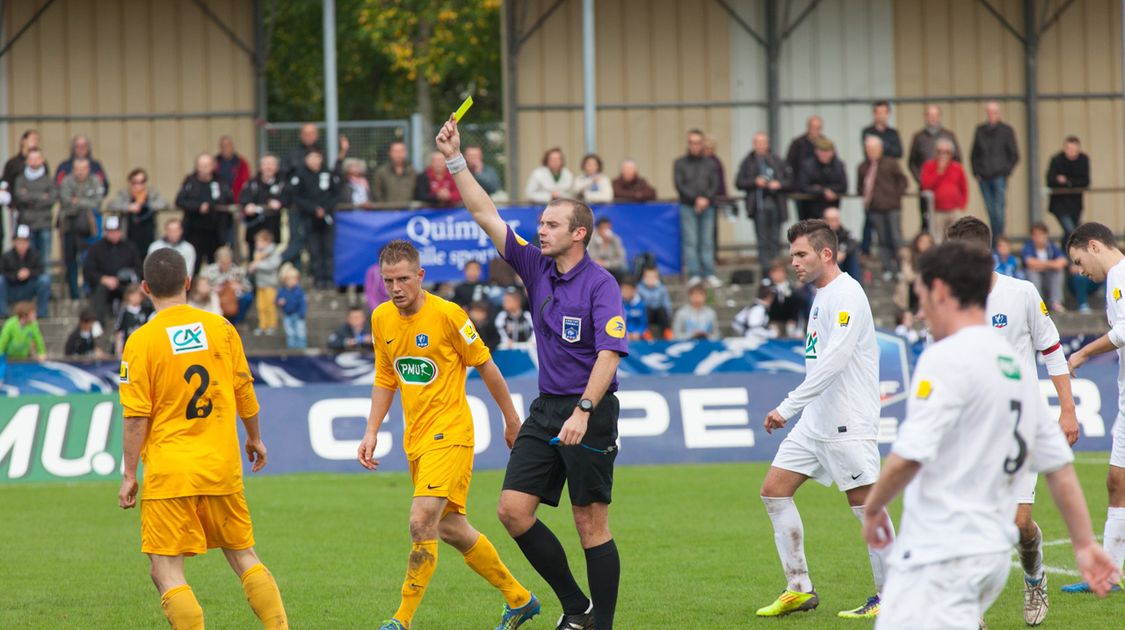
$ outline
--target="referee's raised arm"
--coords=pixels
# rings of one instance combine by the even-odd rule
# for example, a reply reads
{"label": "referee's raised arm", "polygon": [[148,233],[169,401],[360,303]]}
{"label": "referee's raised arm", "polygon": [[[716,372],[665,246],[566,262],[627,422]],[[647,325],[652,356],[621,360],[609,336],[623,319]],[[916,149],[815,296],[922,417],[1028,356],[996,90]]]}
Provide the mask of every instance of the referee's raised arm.
{"label": "referee's raised arm", "polygon": [[507,226],[500,216],[494,203],[469,170],[460,150],[460,138],[455,118],[451,115],[449,120],[445,122],[435,139],[436,145],[445,158],[447,167],[460,192],[461,199],[475,221],[487,233],[499,253],[504,257],[507,234]]}

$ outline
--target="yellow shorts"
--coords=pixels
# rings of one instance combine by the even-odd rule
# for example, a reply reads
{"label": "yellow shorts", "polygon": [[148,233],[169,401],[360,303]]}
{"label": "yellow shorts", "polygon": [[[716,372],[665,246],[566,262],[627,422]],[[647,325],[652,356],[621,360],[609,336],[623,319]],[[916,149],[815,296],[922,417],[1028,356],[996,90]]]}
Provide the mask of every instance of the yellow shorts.
{"label": "yellow shorts", "polygon": [[171,556],[203,554],[210,548],[244,549],[254,546],[254,541],[251,520],[244,496],[241,491],[232,494],[215,496],[203,495],[141,501],[142,553]]}
{"label": "yellow shorts", "polygon": [[472,446],[459,446],[455,445],[425,452],[409,462],[411,477],[414,484],[414,497],[428,496],[446,498],[448,503],[443,513],[466,514],[467,496],[471,480],[474,454]]}

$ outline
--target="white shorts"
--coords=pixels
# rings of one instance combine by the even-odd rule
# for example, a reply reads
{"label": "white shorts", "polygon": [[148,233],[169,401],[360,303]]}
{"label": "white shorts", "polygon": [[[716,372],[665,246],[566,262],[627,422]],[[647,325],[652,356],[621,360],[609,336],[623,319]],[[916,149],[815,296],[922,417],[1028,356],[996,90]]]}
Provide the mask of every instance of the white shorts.
{"label": "white shorts", "polygon": [[779,447],[772,464],[775,467],[805,475],[826,486],[830,486],[834,481],[841,491],[873,484],[878,480],[881,462],[876,439],[818,440],[795,430],[788,434]]}
{"label": "white shorts", "polygon": [[1003,590],[1009,573],[1011,560],[1008,552],[969,556],[907,568],[891,566],[881,598],[881,609],[875,624],[876,630],[924,630],[931,629],[951,630],[955,629],[976,630],[985,613]]}
{"label": "white shorts", "polygon": [[1016,496],[1018,504],[1034,504],[1035,500],[1038,475],[1039,474],[1024,470],[1017,479],[1015,483]]}
{"label": "white shorts", "polygon": [[1113,440],[1110,458],[1110,465],[1125,469],[1125,421],[1119,416],[1115,422],[1112,431],[1112,436]]}

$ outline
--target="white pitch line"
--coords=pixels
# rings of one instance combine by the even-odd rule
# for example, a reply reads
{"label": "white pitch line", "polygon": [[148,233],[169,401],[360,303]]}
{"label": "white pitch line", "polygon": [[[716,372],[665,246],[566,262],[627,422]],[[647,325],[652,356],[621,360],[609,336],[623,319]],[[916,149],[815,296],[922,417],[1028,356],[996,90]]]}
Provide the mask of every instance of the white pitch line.
{"label": "white pitch line", "polygon": [[[1052,546],[1069,545],[1071,541],[1067,538],[1063,538],[1065,539],[1060,539],[1042,542],[1042,546],[1045,547]],[[1102,537],[1100,535],[1094,537],[1099,543]]]}
{"label": "white pitch line", "polygon": [[1074,464],[1079,465],[1093,465],[1108,466],[1109,464],[1108,458],[1104,459],[1084,458],[1075,458],[1073,461]]}
{"label": "white pitch line", "polygon": [[[1051,566],[1049,565],[1043,565],[1045,572],[1050,573],[1075,577],[1079,577],[1082,575],[1076,570]],[[1021,563],[1017,561],[1012,561],[1012,568],[1023,570]]]}

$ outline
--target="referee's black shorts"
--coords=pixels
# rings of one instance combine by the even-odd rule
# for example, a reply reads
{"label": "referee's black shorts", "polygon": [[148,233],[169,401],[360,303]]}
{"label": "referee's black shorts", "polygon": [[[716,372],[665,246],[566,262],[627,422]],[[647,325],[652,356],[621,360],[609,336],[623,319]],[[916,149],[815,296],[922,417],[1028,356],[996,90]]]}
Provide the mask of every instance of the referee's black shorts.
{"label": "referee's black shorts", "polygon": [[557,436],[563,425],[575,410],[581,396],[559,396],[542,394],[532,402],[529,416],[524,423],[510,455],[502,489],[517,491],[536,496],[547,505],[558,507],[564,482],[568,487],[570,502],[577,506],[611,502],[614,464],[617,453],[617,425],[619,414],[619,401],[613,393],[607,393],[590,415],[585,436],[579,446],[550,445],[550,439]]}

